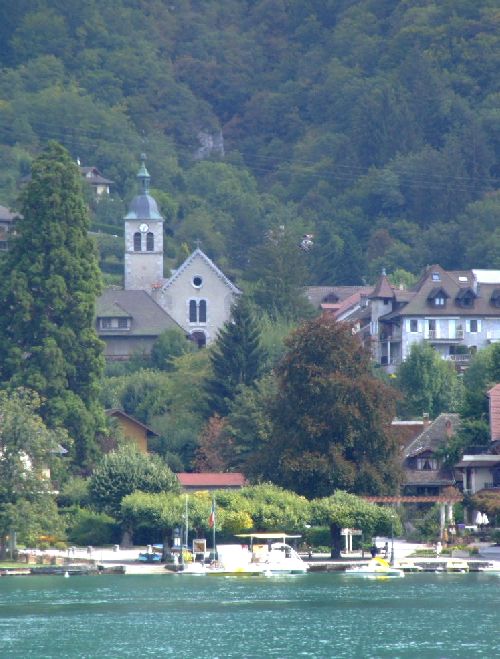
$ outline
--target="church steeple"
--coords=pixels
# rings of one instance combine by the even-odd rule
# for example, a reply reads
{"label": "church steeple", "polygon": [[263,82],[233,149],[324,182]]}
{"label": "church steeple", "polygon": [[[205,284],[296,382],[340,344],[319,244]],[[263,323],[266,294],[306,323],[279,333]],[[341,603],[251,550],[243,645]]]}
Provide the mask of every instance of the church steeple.
{"label": "church steeple", "polygon": [[160,213],[156,201],[149,193],[150,175],[145,165],[146,155],[141,153],[141,165],[137,174],[140,186],[139,194],[134,197],[130,203],[128,212],[124,219],[125,223],[125,288],[129,290],[145,290],[149,292],[157,286],[163,279],[163,218]]}
{"label": "church steeple", "polygon": [[137,177],[141,183],[142,194],[147,195],[149,194],[150,179],[150,175],[147,169],[145,164],[146,158],[146,154],[142,152],[141,157],[141,166],[138,172]]}

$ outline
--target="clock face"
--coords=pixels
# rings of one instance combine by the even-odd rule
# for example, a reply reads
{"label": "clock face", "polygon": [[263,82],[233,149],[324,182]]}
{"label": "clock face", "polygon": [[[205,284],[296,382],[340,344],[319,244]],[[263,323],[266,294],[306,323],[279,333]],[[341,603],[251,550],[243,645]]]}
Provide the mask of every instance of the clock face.
{"label": "clock face", "polygon": [[149,227],[148,224],[144,223],[142,223],[139,227],[140,232],[144,233],[148,231]]}

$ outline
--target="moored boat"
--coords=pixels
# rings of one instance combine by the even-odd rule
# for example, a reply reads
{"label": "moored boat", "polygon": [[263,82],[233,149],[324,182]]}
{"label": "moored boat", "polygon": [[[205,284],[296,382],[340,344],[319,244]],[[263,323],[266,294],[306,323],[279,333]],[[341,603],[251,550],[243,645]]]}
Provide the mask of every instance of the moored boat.
{"label": "moored boat", "polygon": [[344,573],[348,576],[352,576],[370,578],[397,578],[404,577],[404,573],[403,569],[392,566],[386,561],[379,557],[374,557],[366,564],[346,569]]}
{"label": "moored boat", "polygon": [[257,533],[238,535],[238,537],[250,539],[250,547],[245,544],[237,544],[217,545],[217,560],[207,565],[203,563],[191,563],[185,565],[182,574],[193,575],[222,576],[273,576],[303,574],[308,571],[308,566],[302,559],[293,547],[284,541],[289,538],[296,538],[301,536],[291,536],[284,533]]}

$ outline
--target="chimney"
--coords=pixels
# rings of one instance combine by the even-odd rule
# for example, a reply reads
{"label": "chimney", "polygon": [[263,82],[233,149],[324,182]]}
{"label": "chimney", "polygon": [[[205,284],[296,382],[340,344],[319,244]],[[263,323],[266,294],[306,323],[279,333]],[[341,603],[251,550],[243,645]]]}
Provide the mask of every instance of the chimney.
{"label": "chimney", "polygon": [[423,413],[422,418],[423,424],[423,428],[424,430],[428,428],[430,424],[429,413]]}

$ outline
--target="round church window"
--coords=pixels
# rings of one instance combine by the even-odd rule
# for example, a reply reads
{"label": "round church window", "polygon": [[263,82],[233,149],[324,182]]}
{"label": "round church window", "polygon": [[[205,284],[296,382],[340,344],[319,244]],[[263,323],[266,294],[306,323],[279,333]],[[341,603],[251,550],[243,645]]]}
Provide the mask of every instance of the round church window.
{"label": "round church window", "polygon": [[194,276],[192,282],[193,286],[196,288],[201,288],[202,284],[203,284],[203,280],[201,276]]}

